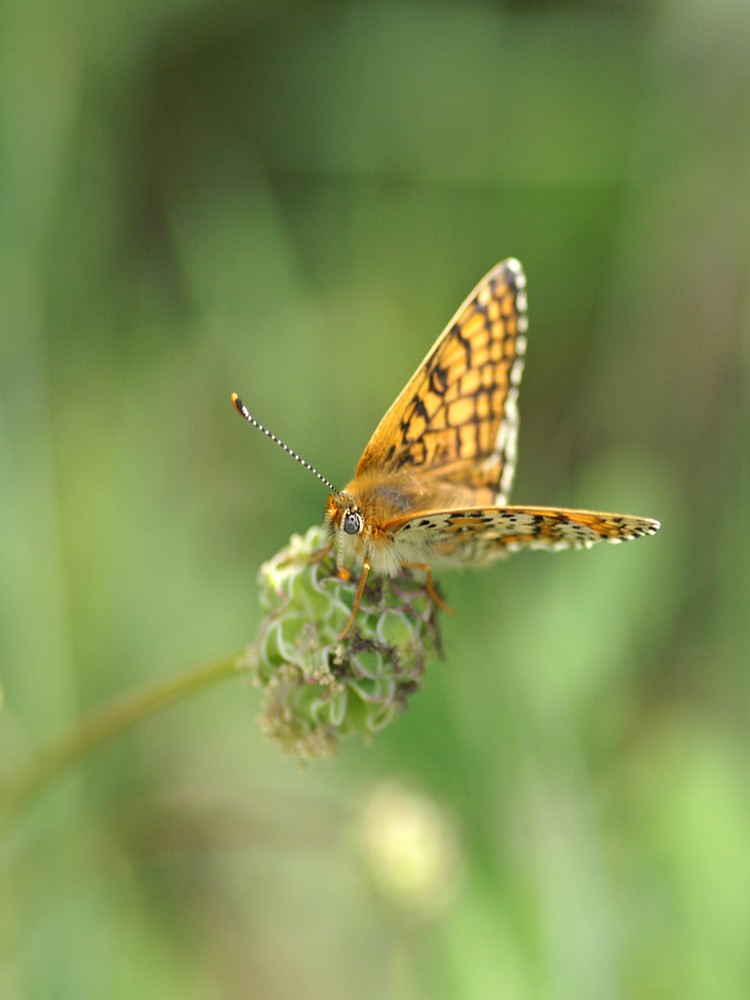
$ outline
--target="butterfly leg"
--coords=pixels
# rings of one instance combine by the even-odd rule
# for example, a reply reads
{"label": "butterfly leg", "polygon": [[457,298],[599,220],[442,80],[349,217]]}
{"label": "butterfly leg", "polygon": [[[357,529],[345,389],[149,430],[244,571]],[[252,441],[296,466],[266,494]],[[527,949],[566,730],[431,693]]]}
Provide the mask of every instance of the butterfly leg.
{"label": "butterfly leg", "polygon": [[425,585],[430,598],[446,613],[454,617],[456,614],[454,610],[444,602],[437,592],[434,586],[431,569],[427,564],[409,563],[404,564],[409,568],[424,571],[426,575]]}
{"label": "butterfly leg", "polygon": [[356,616],[367,578],[371,567],[369,561],[364,560],[363,568],[355,595],[352,610],[346,624],[338,637],[339,640],[343,639],[355,621]]}

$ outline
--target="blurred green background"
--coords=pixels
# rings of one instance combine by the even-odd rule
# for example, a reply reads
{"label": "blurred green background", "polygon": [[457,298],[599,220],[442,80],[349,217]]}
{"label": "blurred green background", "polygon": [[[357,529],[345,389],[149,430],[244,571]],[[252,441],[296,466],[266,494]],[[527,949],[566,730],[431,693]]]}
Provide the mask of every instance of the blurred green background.
{"label": "blurred green background", "polygon": [[515,501],[597,507],[661,518],[656,539],[585,553],[521,555],[481,573],[440,574],[458,619],[445,621],[446,661],[434,663],[410,711],[369,746],[348,742],[335,760],[301,771],[257,733],[258,694],[230,680],[149,720],[68,773],[3,838],[0,898],[0,996],[7,998],[479,998],[737,997],[750,995],[750,685],[748,681],[748,316],[750,312],[750,6],[743,0],[456,3],[39,2],[6,4],[0,13],[0,664],[5,703],[0,718],[0,764],[6,773],[104,699],[250,642],[259,621],[254,577],[261,562],[323,515],[325,489],[231,412],[230,391],[335,483],[346,483],[373,428],[463,297],[497,260],[513,254],[527,267],[531,323]]}

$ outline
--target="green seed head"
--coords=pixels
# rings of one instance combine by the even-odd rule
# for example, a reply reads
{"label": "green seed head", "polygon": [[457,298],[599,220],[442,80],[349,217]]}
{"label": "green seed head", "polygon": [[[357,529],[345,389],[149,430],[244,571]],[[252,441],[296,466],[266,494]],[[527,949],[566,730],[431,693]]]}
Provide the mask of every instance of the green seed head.
{"label": "green seed head", "polygon": [[333,754],[341,737],[356,733],[368,738],[406,709],[410,695],[420,689],[428,658],[441,650],[436,607],[422,580],[408,572],[394,579],[369,576],[354,623],[343,640],[337,639],[350,616],[357,580],[341,581],[335,574],[335,564],[323,528],[313,526],[304,537],[293,535],[288,546],[260,568],[260,604],[266,614],[248,659],[254,684],[266,692],[260,721],[263,731],[287,753],[308,760]]}

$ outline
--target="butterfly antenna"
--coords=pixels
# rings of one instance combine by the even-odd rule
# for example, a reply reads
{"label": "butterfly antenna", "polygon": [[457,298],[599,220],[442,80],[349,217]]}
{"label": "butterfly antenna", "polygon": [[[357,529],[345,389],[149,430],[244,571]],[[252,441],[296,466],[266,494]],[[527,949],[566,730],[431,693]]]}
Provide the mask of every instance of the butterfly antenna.
{"label": "butterfly antenna", "polygon": [[232,393],[231,397],[232,403],[236,410],[245,420],[272,440],[294,459],[304,467],[315,475],[319,480],[325,484],[332,493],[337,494],[339,491],[316,469],[290,448],[275,435],[255,419],[249,412],[236,393]]}

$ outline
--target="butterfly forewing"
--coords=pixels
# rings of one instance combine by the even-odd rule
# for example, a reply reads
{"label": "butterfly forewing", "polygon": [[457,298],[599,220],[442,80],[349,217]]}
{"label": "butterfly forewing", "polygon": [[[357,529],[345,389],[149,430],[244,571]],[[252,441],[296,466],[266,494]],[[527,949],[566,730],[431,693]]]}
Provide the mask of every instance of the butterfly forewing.
{"label": "butterfly forewing", "polygon": [[422,477],[432,477],[474,491],[474,504],[505,503],[514,473],[518,424],[517,398],[525,352],[526,312],[525,276],[519,262],[511,258],[495,266],[465,301],[376,429],[357,466],[356,477],[376,470],[381,473],[412,472]]}
{"label": "butterfly forewing", "polygon": [[634,516],[559,508],[508,506],[510,507],[443,511],[427,511],[396,519],[385,526],[394,543],[421,554],[412,560],[432,564],[478,564],[503,556],[520,548],[559,549],[589,547],[598,541],[617,542],[655,534],[659,526],[658,522]]}

